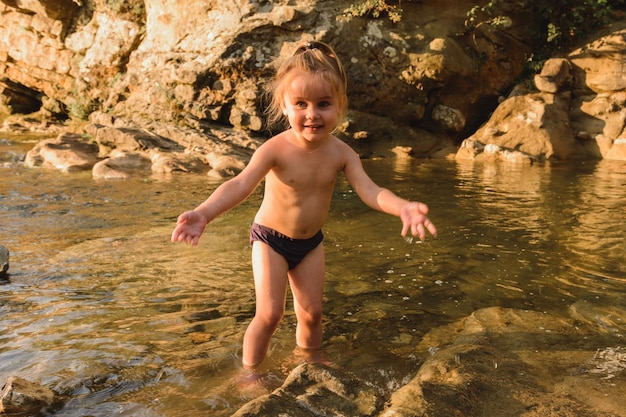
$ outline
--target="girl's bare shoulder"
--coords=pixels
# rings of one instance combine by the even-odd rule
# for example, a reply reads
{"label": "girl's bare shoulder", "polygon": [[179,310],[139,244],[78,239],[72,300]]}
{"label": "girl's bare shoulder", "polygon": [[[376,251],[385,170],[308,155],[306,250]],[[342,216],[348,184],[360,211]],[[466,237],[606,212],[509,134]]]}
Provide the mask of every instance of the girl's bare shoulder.
{"label": "girl's bare shoulder", "polygon": [[273,148],[282,147],[286,146],[289,142],[289,137],[291,133],[288,129],[266,140],[261,146],[268,148]]}
{"label": "girl's bare shoulder", "polygon": [[340,155],[347,157],[353,157],[358,154],[352,148],[352,147],[340,139],[333,135],[331,138],[332,138],[332,142],[335,152],[339,152]]}

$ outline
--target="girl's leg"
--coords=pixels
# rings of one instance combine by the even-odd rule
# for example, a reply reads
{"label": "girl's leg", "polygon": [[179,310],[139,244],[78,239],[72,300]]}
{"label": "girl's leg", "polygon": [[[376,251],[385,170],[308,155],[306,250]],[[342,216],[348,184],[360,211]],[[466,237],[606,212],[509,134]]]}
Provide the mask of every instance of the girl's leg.
{"label": "girl's leg", "polygon": [[242,364],[247,367],[253,367],[259,364],[265,357],[271,337],[283,317],[285,309],[287,277],[288,268],[285,259],[264,243],[255,241],[252,246],[252,263],[255,287],[256,301],[256,310],[254,318],[248,327],[244,336]]}
{"label": "girl's leg", "polygon": [[294,301],[294,308],[297,320],[296,337],[296,343],[300,348],[309,349],[319,349],[322,344],[322,300],[325,281],[325,260],[323,244],[320,244],[305,257],[293,270],[289,271],[289,275]]}

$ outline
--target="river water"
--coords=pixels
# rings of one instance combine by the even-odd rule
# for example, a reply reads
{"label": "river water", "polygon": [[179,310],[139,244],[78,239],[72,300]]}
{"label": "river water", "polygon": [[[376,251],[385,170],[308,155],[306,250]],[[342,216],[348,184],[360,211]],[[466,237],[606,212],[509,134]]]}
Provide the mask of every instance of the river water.
{"label": "river water", "polygon": [[[240,206],[210,224],[198,247],[170,243],[169,236],[179,213],[202,202],[219,183],[202,175],[141,176],[125,181],[95,181],[89,173],[66,174],[50,170],[25,168],[21,161],[37,139],[0,137],[0,243],[11,251],[9,278],[0,281],[0,385],[11,374],[44,384],[68,399],[52,416],[228,416],[252,397],[238,390],[234,381],[240,373],[241,340],[255,308],[247,230],[262,197],[259,190]],[[376,181],[403,196],[428,203],[440,236],[411,244],[400,238],[400,220],[366,208],[342,178],[337,184],[330,218],[324,230],[327,262],[324,351],[327,360],[389,393],[413,378],[421,360],[410,350],[426,332],[486,307],[497,306],[538,311],[566,317],[570,306],[583,301],[597,305],[626,306],[626,163],[609,161],[539,164],[534,166],[466,164],[438,160],[392,161],[365,161],[366,169]],[[262,369],[266,389],[277,387],[300,360],[294,349],[295,318],[288,298],[288,313],[273,339]],[[608,329],[621,336],[626,329],[625,317],[613,317]]]}

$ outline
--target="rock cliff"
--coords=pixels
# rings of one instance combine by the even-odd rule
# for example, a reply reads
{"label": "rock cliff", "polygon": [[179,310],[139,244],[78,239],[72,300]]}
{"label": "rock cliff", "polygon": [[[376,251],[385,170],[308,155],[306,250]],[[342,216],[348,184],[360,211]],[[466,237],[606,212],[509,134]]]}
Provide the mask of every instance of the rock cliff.
{"label": "rock cliff", "polygon": [[[168,149],[172,167],[183,167],[182,154],[197,156],[197,161],[211,166],[211,172],[233,173],[266,136],[280,127],[265,125],[263,92],[275,59],[290,53],[298,41],[316,39],[331,43],[342,57],[349,76],[350,113],[340,133],[362,156],[424,156],[457,154],[457,158],[491,158],[525,162],[550,159],[599,158],[624,159],[625,32],[624,24],[606,28],[590,43],[547,68],[537,79],[537,88],[513,88],[537,42],[531,1],[496,2],[492,15],[507,17],[498,21],[486,18],[470,26],[466,24],[472,1],[402,2],[402,18],[396,23],[386,16],[342,18],[353,0],[328,2],[316,0],[278,1],[241,0],[222,2],[208,0],[183,3],[171,0],[1,0],[0,9],[0,104],[6,113],[30,113],[53,120],[89,118],[92,125],[85,130],[100,143],[100,159],[108,156],[99,140],[113,129],[128,129],[180,144],[180,149]],[[518,143],[535,134],[541,137],[528,146]],[[217,154],[236,159],[237,163],[224,162]],[[153,159],[153,149],[139,157]],[[231,135],[236,139],[232,149],[228,143]],[[492,120],[479,129],[493,112]]]}

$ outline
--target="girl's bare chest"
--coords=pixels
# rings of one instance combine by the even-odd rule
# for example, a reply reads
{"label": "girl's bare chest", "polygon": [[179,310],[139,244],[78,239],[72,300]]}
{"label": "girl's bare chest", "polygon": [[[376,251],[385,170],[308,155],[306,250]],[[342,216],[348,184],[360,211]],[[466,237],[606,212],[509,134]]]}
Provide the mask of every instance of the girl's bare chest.
{"label": "girl's bare chest", "polygon": [[332,187],[336,180],[337,176],[341,170],[340,166],[337,162],[331,159],[315,158],[314,160],[301,158],[295,158],[289,161],[286,161],[275,168],[272,173],[278,181],[290,187],[305,189],[309,188]]}

